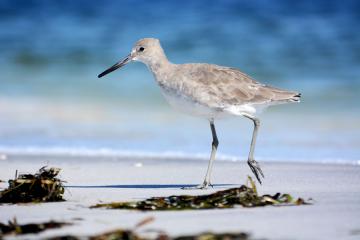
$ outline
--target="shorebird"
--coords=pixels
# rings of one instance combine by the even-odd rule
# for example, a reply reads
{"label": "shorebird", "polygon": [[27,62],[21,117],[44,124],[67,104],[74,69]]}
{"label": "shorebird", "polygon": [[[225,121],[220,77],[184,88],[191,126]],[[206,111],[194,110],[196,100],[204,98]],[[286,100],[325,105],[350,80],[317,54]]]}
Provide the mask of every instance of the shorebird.
{"label": "shorebird", "polygon": [[207,170],[203,183],[194,188],[204,189],[211,185],[210,181],[212,168],[219,142],[217,136],[215,128],[215,120],[227,116],[243,116],[253,121],[254,126],[250,148],[247,163],[261,185],[261,180],[264,176],[259,164],[254,158],[254,152],[257,135],[260,123],[258,113],[266,107],[277,104],[293,102],[299,102],[301,94],[297,92],[284,90],[263,84],[259,83],[249,76],[237,69],[233,68],[204,63],[174,64],[168,60],[158,39],[152,38],[144,38],[136,42],[129,55],[106,70],[97,76],[100,78],[132,61],[138,61],[144,63],[153,74],[163,94],[170,105],[179,110],[192,115],[203,117],[209,121],[212,135],[212,148]]}

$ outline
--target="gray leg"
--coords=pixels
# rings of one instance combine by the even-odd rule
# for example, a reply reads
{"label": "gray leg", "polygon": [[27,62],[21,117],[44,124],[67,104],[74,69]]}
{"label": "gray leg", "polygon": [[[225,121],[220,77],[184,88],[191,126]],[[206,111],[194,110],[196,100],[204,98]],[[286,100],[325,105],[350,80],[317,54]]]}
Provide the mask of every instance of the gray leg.
{"label": "gray leg", "polygon": [[203,189],[204,188],[209,187],[207,186],[211,185],[210,181],[212,168],[215,158],[218,145],[219,144],[215,128],[214,122],[212,119],[210,122],[210,126],[212,134],[213,141],[212,142],[212,149],[210,158],[207,171],[205,177],[203,184],[201,185]]}
{"label": "gray leg", "polygon": [[214,162],[217,149],[219,143],[217,137],[214,122],[213,120],[210,120],[210,126],[212,134],[213,141],[212,142],[212,149],[208,166],[204,181],[203,183],[197,186],[193,187],[185,187],[182,189],[206,189],[209,185],[211,186],[210,180],[213,163]]}
{"label": "gray leg", "polygon": [[260,125],[260,120],[256,118],[249,115],[243,115],[246,117],[252,120],[254,124],[254,128],[252,138],[249,155],[248,158],[248,164],[250,168],[256,177],[260,184],[262,183],[259,176],[260,174],[264,179],[264,175],[260,167],[259,163],[255,161],[253,156],[256,142],[256,140],[258,129]]}

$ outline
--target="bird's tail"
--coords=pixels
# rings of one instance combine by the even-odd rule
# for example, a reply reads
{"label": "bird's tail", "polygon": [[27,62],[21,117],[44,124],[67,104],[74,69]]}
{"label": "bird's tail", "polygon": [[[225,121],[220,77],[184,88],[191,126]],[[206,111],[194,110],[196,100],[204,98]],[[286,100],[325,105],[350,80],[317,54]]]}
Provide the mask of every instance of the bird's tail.
{"label": "bird's tail", "polygon": [[271,97],[271,103],[272,101],[275,105],[276,104],[291,102],[300,102],[301,94],[302,93],[297,93],[299,92],[285,90],[269,86],[266,86],[266,90],[270,91],[272,96]]}
{"label": "bird's tail", "polygon": [[297,93],[295,94],[290,98],[289,99],[290,102],[300,102],[301,94],[302,93]]}

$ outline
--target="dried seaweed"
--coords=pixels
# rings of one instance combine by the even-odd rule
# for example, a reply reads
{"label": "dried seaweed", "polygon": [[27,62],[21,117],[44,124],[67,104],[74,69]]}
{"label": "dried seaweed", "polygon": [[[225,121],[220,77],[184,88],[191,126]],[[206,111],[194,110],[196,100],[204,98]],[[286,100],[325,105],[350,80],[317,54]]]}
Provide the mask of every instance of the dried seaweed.
{"label": "dried seaweed", "polygon": [[115,202],[100,204],[90,207],[93,208],[98,208],[103,207],[113,209],[133,209],[146,211],[151,210],[185,210],[208,209],[213,209],[232,208],[238,205],[245,207],[256,207],[270,205],[294,205],[309,204],[300,198],[294,200],[290,194],[285,194],[277,193],[274,195],[258,195],[254,181],[249,176],[248,185],[250,186],[243,185],[237,188],[233,188],[216,192],[211,194],[198,196],[186,195],[163,197],[154,197],[142,201],[132,202]]}
{"label": "dried seaweed", "polygon": [[[158,230],[151,230],[151,237],[147,236],[140,236],[138,233],[139,228],[155,220],[154,217],[148,217],[137,223],[132,229],[124,229],[120,228],[110,231],[90,236],[62,235],[49,238],[46,240],[82,240],[86,239],[89,240],[248,240],[250,239],[248,234],[243,232],[217,233],[207,232],[194,235],[188,235],[173,237],[162,231]],[[59,228],[67,225],[71,225],[71,223],[51,221],[42,223],[34,223],[19,225],[15,218],[13,221],[9,221],[8,224],[4,224],[0,223],[0,238],[10,235],[35,234],[50,229]]]}
{"label": "dried seaweed", "polygon": [[36,223],[25,224],[21,225],[17,223],[16,219],[12,220],[14,221],[10,221],[6,224],[0,223],[0,238],[5,235],[16,235],[34,233],[38,233],[48,229],[59,228],[66,225],[70,225],[69,223],[52,221],[41,223],[34,224]]}
{"label": "dried seaweed", "polygon": [[235,233],[217,233],[207,232],[196,235],[187,235],[175,237],[172,237],[164,233],[160,234],[153,238],[143,237],[131,230],[125,230],[120,229],[116,230],[97,235],[89,237],[78,237],[70,235],[60,236],[47,239],[50,240],[78,240],[82,239],[95,240],[249,240],[250,238],[248,234],[243,232]]}
{"label": "dried seaweed", "polygon": [[[238,233],[217,233],[207,232],[196,235],[187,235],[175,237],[172,237],[164,233],[160,234],[154,238],[150,238],[142,237],[137,234],[133,231],[129,230],[114,230],[116,231],[109,232],[102,234],[90,237],[89,236],[89,240],[130,240],[128,239],[137,240],[246,240],[250,239],[248,234],[242,232]],[[56,240],[55,238],[51,240]]]}
{"label": "dried seaweed", "polygon": [[[88,237],[81,237],[70,235],[59,236],[50,238],[46,239],[48,240],[85,240],[83,239],[92,240],[158,240],[156,239],[144,238],[135,233],[134,231],[130,230],[117,229],[117,230],[112,231],[92,236]],[[164,239],[160,239],[163,240],[167,240],[170,238],[166,238]]]}
{"label": "dried seaweed", "polygon": [[241,232],[237,233],[217,233],[205,232],[207,233],[202,233],[198,235],[178,236],[180,237],[170,238],[162,238],[157,240],[160,240],[206,240],[246,240],[250,239],[249,235],[246,233]]}
{"label": "dried seaweed", "polygon": [[61,170],[58,168],[49,168],[43,167],[35,174],[22,174],[18,176],[16,175],[14,180],[8,180],[9,187],[6,189],[0,192],[0,203],[17,203],[40,202],[64,201],[63,196],[64,190],[63,181],[56,177]]}

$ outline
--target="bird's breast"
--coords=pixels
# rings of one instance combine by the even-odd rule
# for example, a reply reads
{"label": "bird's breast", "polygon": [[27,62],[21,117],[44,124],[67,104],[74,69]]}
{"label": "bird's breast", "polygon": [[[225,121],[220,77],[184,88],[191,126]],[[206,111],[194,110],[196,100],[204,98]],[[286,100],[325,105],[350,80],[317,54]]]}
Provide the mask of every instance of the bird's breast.
{"label": "bird's breast", "polygon": [[202,117],[207,119],[211,119],[219,117],[220,114],[221,116],[221,112],[206,106],[193,100],[191,97],[186,94],[183,93],[180,89],[176,89],[166,86],[159,84],[161,88],[162,93],[169,104],[174,108],[184,113],[189,114],[195,116]]}

